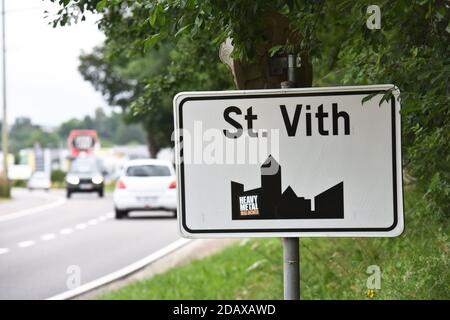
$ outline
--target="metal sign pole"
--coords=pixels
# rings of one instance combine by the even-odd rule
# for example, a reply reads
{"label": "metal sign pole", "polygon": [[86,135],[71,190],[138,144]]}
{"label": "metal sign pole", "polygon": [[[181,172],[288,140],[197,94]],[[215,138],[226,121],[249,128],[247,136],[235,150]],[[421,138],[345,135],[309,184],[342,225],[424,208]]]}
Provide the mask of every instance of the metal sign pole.
{"label": "metal sign pole", "polygon": [[[6,29],[5,14],[5,0],[3,0],[1,5],[2,27],[2,80],[3,106],[2,129],[2,142],[3,164],[3,177],[7,183],[8,180],[8,134],[7,111],[7,105],[6,68],[6,35],[5,27]],[[8,190],[10,188],[8,184]]]}
{"label": "metal sign pole", "polygon": [[[283,267],[284,275],[283,279],[284,283],[284,300],[300,300],[300,260],[299,243],[300,241],[298,237],[288,237],[283,239]],[[280,83],[282,88],[291,88],[295,87],[296,63],[296,56],[292,54],[288,54],[288,81]]]}
{"label": "metal sign pole", "polygon": [[283,238],[283,258],[284,280],[284,300],[300,300],[300,267],[299,238],[295,237],[293,238]]}

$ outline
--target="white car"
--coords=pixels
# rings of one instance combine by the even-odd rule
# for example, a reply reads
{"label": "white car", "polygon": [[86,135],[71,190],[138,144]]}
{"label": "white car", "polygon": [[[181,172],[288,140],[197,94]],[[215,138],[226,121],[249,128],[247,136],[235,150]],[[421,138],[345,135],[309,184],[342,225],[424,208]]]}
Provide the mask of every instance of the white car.
{"label": "white car", "polygon": [[51,186],[50,176],[49,173],[45,172],[35,172],[30,178],[27,183],[27,187],[29,190],[40,189],[49,190]]}
{"label": "white car", "polygon": [[115,208],[115,215],[116,219],[121,219],[127,217],[130,211],[164,210],[173,212],[175,217],[177,208],[176,181],[175,171],[171,162],[162,160],[150,159],[141,159],[139,160],[132,160],[126,163],[121,174],[116,183],[116,187],[113,195],[113,199]]}

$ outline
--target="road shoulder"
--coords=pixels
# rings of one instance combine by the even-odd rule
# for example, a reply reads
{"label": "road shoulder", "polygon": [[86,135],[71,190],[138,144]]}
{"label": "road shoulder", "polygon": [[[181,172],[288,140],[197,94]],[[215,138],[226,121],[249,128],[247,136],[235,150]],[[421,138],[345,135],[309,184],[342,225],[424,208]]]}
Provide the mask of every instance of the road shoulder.
{"label": "road shoulder", "polygon": [[64,195],[61,190],[47,192],[45,191],[32,191],[22,188],[12,188],[12,198],[0,201],[0,221],[13,219],[16,216],[21,216],[30,214],[35,211],[38,212],[47,210],[47,207],[57,206],[65,201]]}
{"label": "road shoulder", "polygon": [[173,251],[143,268],[127,276],[112,282],[75,297],[76,300],[86,300],[95,299],[101,294],[117,290],[133,282],[147,279],[164,272],[174,267],[182,266],[194,260],[201,259],[219,251],[238,240],[239,239],[199,239],[191,241],[177,250]]}

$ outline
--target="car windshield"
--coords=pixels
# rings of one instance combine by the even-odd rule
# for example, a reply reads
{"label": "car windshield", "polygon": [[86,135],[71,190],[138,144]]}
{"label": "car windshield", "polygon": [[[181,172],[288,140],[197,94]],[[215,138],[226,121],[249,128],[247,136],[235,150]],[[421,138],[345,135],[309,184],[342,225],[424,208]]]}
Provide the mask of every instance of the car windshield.
{"label": "car windshield", "polygon": [[71,166],[70,173],[75,174],[91,174],[98,173],[99,171],[96,162],[93,160],[82,159],[84,160],[77,160],[73,162]]}
{"label": "car windshield", "polygon": [[138,165],[136,166],[131,166],[127,168],[126,172],[126,176],[135,177],[144,177],[165,176],[170,176],[171,174],[170,170],[168,166],[160,165]]}

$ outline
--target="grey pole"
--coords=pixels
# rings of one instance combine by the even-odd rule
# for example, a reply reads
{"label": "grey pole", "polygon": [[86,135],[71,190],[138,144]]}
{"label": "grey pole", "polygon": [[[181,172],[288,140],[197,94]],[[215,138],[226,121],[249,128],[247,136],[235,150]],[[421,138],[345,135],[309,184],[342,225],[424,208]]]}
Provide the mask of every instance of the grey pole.
{"label": "grey pole", "polygon": [[283,239],[283,253],[284,285],[284,300],[300,300],[300,270],[299,237],[288,237]]}
{"label": "grey pole", "polygon": [[6,81],[6,63],[5,30],[5,0],[3,0],[2,3],[2,64],[2,80],[3,106],[2,129],[2,142],[3,164],[3,176],[6,181],[8,178],[8,162],[7,164],[8,156],[8,133],[7,114]]}
{"label": "grey pole", "polygon": [[[284,283],[284,300],[300,300],[300,258],[299,243],[300,241],[298,237],[287,237],[283,239],[283,265],[284,275],[283,279]],[[292,88],[296,86],[296,81],[295,77],[296,71],[296,56],[292,54],[288,54],[288,81],[280,83],[282,88]]]}

